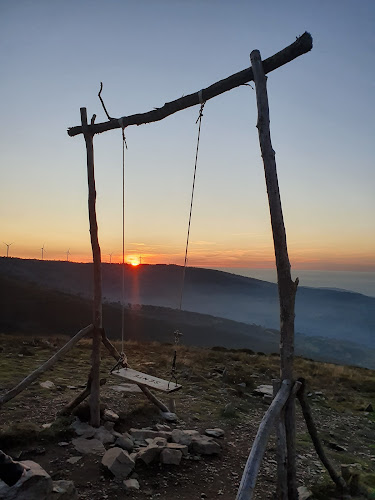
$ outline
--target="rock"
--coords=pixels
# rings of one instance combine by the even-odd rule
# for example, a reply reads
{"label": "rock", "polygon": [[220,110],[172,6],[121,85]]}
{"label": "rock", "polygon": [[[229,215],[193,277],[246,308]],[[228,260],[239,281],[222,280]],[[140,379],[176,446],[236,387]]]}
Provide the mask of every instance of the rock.
{"label": "rock", "polygon": [[115,446],[125,450],[129,452],[130,453],[132,452],[134,447],[134,443],[132,439],[131,438],[124,435],[119,437],[118,437],[115,442]]}
{"label": "rock", "polygon": [[166,447],[167,445],[167,440],[165,438],[161,437],[157,437],[152,440],[152,444],[153,444],[159,447]]}
{"label": "rock", "polygon": [[163,431],[156,431],[148,429],[137,429],[131,428],[129,432],[133,440],[141,441],[145,441],[146,438],[164,437],[167,440],[171,438],[171,432]]}
{"label": "rock", "polygon": [[163,419],[169,422],[176,422],[178,419],[176,414],[172,412],[161,412],[161,415]]}
{"label": "rock", "polygon": [[206,429],[205,432],[206,435],[211,437],[218,438],[224,437],[225,431],[219,428],[214,428],[212,429]]}
{"label": "rock", "polygon": [[272,403],[273,399],[273,396],[266,394],[264,394],[262,399],[264,403],[268,404]]}
{"label": "rock", "polygon": [[67,461],[68,463],[73,464],[77,463],[78,461],[82,459],[82,456],[74,456],[67,459]]}
{"label": "rock", "polygon": [[160,462],[164,464],[179,465],[181,461],[182,457],[182,453],[180,450],[171,448],[168,447],[163,449],[160,454]]}
{"label": "rock", "polygon": [[113,430],[114,428],[115,422],[105,421],[103,425],[104,428],[109,431],[114,435],[116,435],[113,433],[117,432]]}
{"label": "rock", "polygon": [[70,426],[75,432],[78,436],[81,436],[85,438],[89,438],[94,436],[97,429],[84,422],[82,422],[77,418],[78,419],[74,420]]}
{"label": "rock", "polygon": [[109,431],[102,426],[95,430],[94,438],[98,440],[104,444],[110,444],[115,442],[115,436]]}
{"label": "rock", "polygon": [[176,443],[168,443],[167,446],[167,448],[173,450],[180,450],[183,456],[187,456],[188,454],[188,446],[182,444]]}
{"label": "rock", "polygon": [[10,487],[3,483],[0,487],[0,498],[3,500],[47,500],[53,488],[53,483],[52,479],[46,471],[38,464],[32,461],[22,461],[21,464],[27,469],[16,483]]}
{"label": "rock", "polygon": [[116,423],[119,419],[119,415],[109,409],[105,409],[104,412],[103,416],[103,420],[110,422]]}
{"label": "rock", "polygon": [[193,438],[191,445],[191,450],[196,453],[203,455],[207,455],[216,454],[220,453],[221,449],[218,443],[215,442],[212,438],[205,436],[200,435]]}
{"label": "rock", "polygon": [[159,423],[155,425],[155,429],[158,431],[171,431],[171,427],[165,424],[159,424]]}
{"label": "rock", "polygon": [[330,441],[325,443],[327,444],[327,446],[336,451],[340,451],[343,452],[348,450],[346,448],[334,442]]}
{"label": "rock", "polygon": [[102,459],[102,465],[108,469],[116,478],[121,479],[126,479],[133,469],[135,465],[134,461],[129,455],[126,451],[120,448],[115,447],[106,451]]}
{"label": "rock", "polygon": [[125,488],[125,490],[139,490],[140,488],[140,486],[138,480],[134,478],[133,478],[122,481]]}
{"label": "rock", "polygon": [[105,453],[105,449],[103,443],[97,439],[87,439],[83,437],[78,437],[80,438],[73,439],[72,442],[73,445],[78,452],[84,454],[92,454],[101,455]]}
{"label": "rock", "polygon": [[55,384],[51,381],[43,381],[45,382],[40,382],[40,385],[42,388],[51,389],[55,387]]}
{"label": "rock", "polygon": [[78,495],[73,481],[65,480],[53,481],[53,487],[52,494],[48,498],[48,500],[78,500]]}
{"label": "rock", "polygon": [[370,403],[365,409],[366,412],[372,412],[370,413],[374,412],[374,410],[372,404]]}
{"label": "rock", "polygon": [[68,442],[62,441],[63,442],[58,442],[58,446],[63,447],[69,446],[69,443]]}
{"label": "rock", "polygon": [[194,430],[188,430],[174,429],[171,434],[171,438],[172,442],[181,444],[189,446],[192,442],[192,438],[196,436],[199,436],[199,432]]}
{"label": "rock", "polygon": [[45,423],[47,424],[42,424],[42,428],[44,429],[48,429],[54,424],[52,423]]}
{"label": "rock", "polygon": [[141,459],[144,463],[149,464],[156,459],[159,455],[161,451],[161,448],[156,445],[152,444],[140,450],[137,454],[137,459]]}
{"label": "rock", "polygon": [[273,396],[273,386],[271,385],[260,385],[256,387],[253,392],[255,395],[259,395],[261,396],[266,395]]}
{"label": "rock", "polygon": [[298,500],[307,500],[311,498],[312,498],[313,493],[304,486],[302,486],[297,488],[298,496]]}

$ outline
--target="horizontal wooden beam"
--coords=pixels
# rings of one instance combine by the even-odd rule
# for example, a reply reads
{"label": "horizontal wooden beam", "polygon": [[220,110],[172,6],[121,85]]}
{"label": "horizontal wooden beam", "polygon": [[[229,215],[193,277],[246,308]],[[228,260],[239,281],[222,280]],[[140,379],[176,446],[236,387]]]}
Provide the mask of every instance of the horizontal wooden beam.
{"label": "horizontal wooden beam", "polygon": [[[206,88],[173,101],[166,103],[160,108],[144,113],[127,116],[117,119],[112,119],[106,122],[88,125],[88,132],[92,135],[119,128],[124,128],[131,125],[139,125],[159,121],[179,111],[206,101],[223,93],[246,83],[254,79],[252,68],[250,67],[217,82]],[[286,64],[296,58],[308,52],[312,49],[312,38],[310,34],[306,32],[298,38],[292,44],[267,59],[263,60],[263,69],[266,74]],[[68,135],[72,137],[83,133],[82,126],[76,126],[68,129]]]}

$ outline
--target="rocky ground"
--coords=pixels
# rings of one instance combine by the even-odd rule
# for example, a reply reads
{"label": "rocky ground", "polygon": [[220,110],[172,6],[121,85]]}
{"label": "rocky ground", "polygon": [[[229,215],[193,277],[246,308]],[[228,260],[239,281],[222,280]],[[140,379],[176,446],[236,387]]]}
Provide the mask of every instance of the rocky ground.
{"label": "rocky ground", "polygon": [[[217,445],[216,452],[208,455],[189,449],[178,465],[161,463],[159,459],[147,464],[139,458],[129,476],[139,482],[139,490],[126,490],[122,478],[116,478],[102,463],[104,448],[109,449],[115,444],[107,441],[99,454],[77,451],[76,431],[70,427],[71,419],[54,420],[63,406],[80,391],[89,368],[89,345],[83,341],[48,373],[1,409],[1,448],[17,459],[37,461],[55,480],[68,479],[74,481],[80,499],[90,500],[135,498],[140,499],[231,499],[235,497],[245,463],[259,424],[269,404],[254,389],[261,384],[270,384],[278,371],[278,357],[243,352],[217,351],[180,347],[178,354],[179,381],[184,387],[173,395],[178,421],[166,423],[159,412],[140,392],[119,391],[116,387],[124,381],[108,374],[108,370],[113,364],[110,358],[103,359],[103,374],[107,373],[107,382],[102,388],[102,403],[120,417],[112,426],[107,422],[106,427],[120,434],[127,433],[132,429],[153,428],[167,424],[171,429],[194,430],[203,435],[208,428],[221,428],[224,436],[212,438]],[[315,419],[328,454],[338,469],[344,462],[359,471],[369,494],[375,490],[375,421],[370,404],[375,405],[375,377],[372,371],[297,360],[297,371],[306,377],[311,391],[309,398]],[[1,395],[31,370],[49,357],[64,340],[41,340],[31,343],[30,339],[3,336],[1,358]],[[298,485],[307,487],[315,492],[315,498],[332,498],[326,487],[329,479],[312,446],[300,413],[297,407],[297,457]],[[146,345],[130,343],[125,348],[133,367],[164,378],[168,372],[172,347],[154,343]],[[275,488],[275,442],[272,436],[259,475],[255,499],[271,499]],[[137,442],[138,452],[149,444]],[[42,387],[39,382],[53,382]],[[168,405],[170,396],[164,397]]]}

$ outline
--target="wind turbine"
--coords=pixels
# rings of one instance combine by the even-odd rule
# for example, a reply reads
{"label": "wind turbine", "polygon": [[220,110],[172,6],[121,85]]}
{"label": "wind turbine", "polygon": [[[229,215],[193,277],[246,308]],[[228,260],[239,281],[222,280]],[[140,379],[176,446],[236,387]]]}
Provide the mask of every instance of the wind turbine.
{"label": "wind turbine", "polygon": [[44,253],[45,249],[44,248],[44,243],[41,249],[41,257],[43,261],[44,259]]}
{"label": "wind turbine", "polygon": [[66,253],[67,257],[67,261],[69,261],[69,256],[71,253],[70,254],[70,249],[68,249]]}
{"label": "wind turbine", "polygon": [[110,262],[109,262],[111,265],[111,260],[113,253],[113,252],[109,254],[108,254],[110,258]]}
{"label": "wind turbine", "polygon": [[9,248],[13,243],[13,242],[9,244],[8,244],[4,242],[4,243],[7,247],[7,253],[6,257],[8,258],[9,254]]}

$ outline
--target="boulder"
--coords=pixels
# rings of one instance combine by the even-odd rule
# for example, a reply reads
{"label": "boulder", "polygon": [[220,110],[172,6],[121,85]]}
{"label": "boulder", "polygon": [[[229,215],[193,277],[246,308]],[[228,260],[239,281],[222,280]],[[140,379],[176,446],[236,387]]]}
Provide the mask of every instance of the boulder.
{"label": "boulder", "polygon": [[65,480],[53,481],[53,488],[52,492],[48,498],[48,500],[78,500],[78,495],[73,481]]}
{"label": "boulder", "polygon": [[174,429],[171,434],[171,438],[172,442],[181,444],[189,446],[191,444],[193,437],[198,436],[199,436],[199,432],[194,430],[188,430]]}
{"label": "boulder", "polygon": [[313,495],[311,491],[309,490],[304,486],[301,486],[297,488],[298,495],[298,499],[301,500],[307,500],[311,498],[312,498]]}
{"label": "boulder", "polygon": [[155,425],[155,429],[158,431],[171,431],[171,427],[165,424],[159,424],[159,423]]}
{"label": "boulder", "polygon": [[273,398],[273,386],[271,385],[260,385],[256,387],[256,389],[252,392],[256,395],[264,396],[265,395],[272,396]]}
{"label": "boulder", "polygon": [[46,471],[38,464],[32,461],[19,462],[27,469],[20,478],[13,486],[7,486],[4,482],[0,487],[0,498],[3,500],[48,500],[53,488],[53,483],[52,479]]}
{"label": "boulder", "polygon": [[216,454],[220,453],[221,449],[218,443],[215,442],[211,437],[205,436],[200,435],[198,436],[194,436],[190,447],[193,452],[203,455],[207,455]]}
{"label": "boulder", "polygon": [[42,388],[51,389],[55,387],[55,384],[51,381],[47,381],[49,380],[42,382],[39,383]]}
{"label": "boulder", "polygon": [[132,452],[134,447],[134,443],[133,441],[128,434],[125,434],[118,437],[117,438],[115,442],[115,446],[123,449],[130,453]]}
{"label": "boulder", "polygon": [[152,444],[142,449],[137,453],[137,459],[142,460],[145,464],[149,464],[155,460],[159,455],[161,451],[161,448],[156,445]]}
{"label": "boulder", "polygon": [[101,455],[105,453],[105,449],[103,443],[97,439],[87,439],[83,437],[78,437],[80,438],[73,439],[72,442],[73,445],[78,452],[84,454],[92,454]]}
{"label": "boulder", "polygon": [[180,450],[183,456],[187,456],[188,454],[188,446],[184,445],[185,444],[173,443],[168,443],[167,446],[167,448],[173,450]]}
{"label": "boulder", "polygon": [[162,464],[175,465],[179,465],[181,461],[182,457],[182,453],[180,450],[171,448],[167,447],[169,448],[164,448],[160,454],[160,461]]}
{"label": "boulder", "polygon": [[161,415],[163,419],[169,422],[176,422],[178,419],[176,414],[172,412],[161,412]]}
{"label": "boulder", "polygon": [[126,479],[133,469],[135,465],[134,461],[125,450],[115,447],[106,451],[102,459],[102,465],[108,469],[116,478],[121,479]]}

